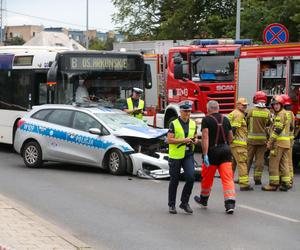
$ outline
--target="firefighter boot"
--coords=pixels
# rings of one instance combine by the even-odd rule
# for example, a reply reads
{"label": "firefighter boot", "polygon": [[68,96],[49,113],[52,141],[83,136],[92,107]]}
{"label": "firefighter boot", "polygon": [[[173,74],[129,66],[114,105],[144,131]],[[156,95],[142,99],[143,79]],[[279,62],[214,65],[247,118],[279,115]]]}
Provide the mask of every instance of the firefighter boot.
{"label": "firefighter boot", "polygon": [[242,186],[240,187],[240,191],[253,191],[254,190],[252,186],[248,185],[249,186]]}
{"label": "firefighter boot", "polygon": [[278,189],[278,185],[274,185],[268,184],[264,186],[262,186],[262,190],[265,191],[276,191]]}
{"label": "firefighter boot", "polygon": [[257,180],[259,179],[255,180],[254,179],[255,185],[261,185],[262,184],[261,180]]}
{"label": "firefighter boot", "polygon": [[283,182],[283,184],[282,182],[279,188],[280,191],[287,192],[291,187],[291,185]]}
{"label": "firefighter boot", "polygon": [[206,197],[201,195],[199,196],[194,196],[194,198],[195,202],[199,204],[200,205],[202,206],[200,207],[206,209],[207,208],[208,198],[210,197]]}
{"label": "firefighter boot", "polygon": [[232,200],[228,199],[230,200],[225,200],[225,212],[228,214],[232,214],[234,213],[235,205],[235,200]]}

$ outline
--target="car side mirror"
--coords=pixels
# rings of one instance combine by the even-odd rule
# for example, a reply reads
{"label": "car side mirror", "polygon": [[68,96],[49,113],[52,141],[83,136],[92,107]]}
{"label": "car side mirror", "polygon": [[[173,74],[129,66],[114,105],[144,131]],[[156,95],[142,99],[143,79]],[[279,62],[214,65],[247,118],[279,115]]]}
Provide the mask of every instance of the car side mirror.
{"label": "car side mirror", "polygon": [[91,128],[87,131],[89,131],[89,133],[101,136],[102,135],[103,135],[100,129],[98,128]]}

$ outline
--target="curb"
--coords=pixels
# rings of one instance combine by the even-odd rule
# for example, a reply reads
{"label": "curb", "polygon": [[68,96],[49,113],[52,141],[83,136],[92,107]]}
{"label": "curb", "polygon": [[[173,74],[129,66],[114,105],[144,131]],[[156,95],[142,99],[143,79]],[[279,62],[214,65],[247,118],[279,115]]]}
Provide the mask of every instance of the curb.
{"label": "curb", "polygon": [[42,218],[36,215],[28,209],[22,206],[16,202],[8,198],[2,194],[0,194],[0,200],[6,201],[4,202],[10,206],[6,208],[10,208],[14,209],[25,216],[40,224],[50,231],[55,234],[60,238],[72,245],[75,248],[79,250],[93,250],[92,248],[85,243],[73,236],[69,233],[54,225]]}

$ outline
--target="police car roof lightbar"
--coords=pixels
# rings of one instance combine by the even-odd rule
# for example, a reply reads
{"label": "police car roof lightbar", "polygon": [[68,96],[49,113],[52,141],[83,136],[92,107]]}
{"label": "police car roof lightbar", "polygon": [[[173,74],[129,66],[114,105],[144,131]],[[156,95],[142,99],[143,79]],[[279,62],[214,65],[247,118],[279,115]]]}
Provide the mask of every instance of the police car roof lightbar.
{"label": "police car roof lightbar", "polygon": [[191,45],[198,45],[202,46],[213,45],[230,44],[251,45],[252,44],[252,40],[250,39],[241,39],[237,40],[229,39],[198,39],[191,42]]}

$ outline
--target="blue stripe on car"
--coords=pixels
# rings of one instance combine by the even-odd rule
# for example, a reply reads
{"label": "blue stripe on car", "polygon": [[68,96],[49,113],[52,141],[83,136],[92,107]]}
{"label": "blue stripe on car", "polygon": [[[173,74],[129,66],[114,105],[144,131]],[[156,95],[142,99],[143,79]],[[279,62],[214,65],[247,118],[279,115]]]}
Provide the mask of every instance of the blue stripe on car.
{"label": "blue stripe on car", "polygon": [[[73,143],[80,144],[85,146],[103,149],[106,149],[115,144],[111,142],[100,140],[90,137],[78,135],[72,135],[62,131],[32,124],[26,123],[25,123],[19,128],[22,130],[28,132],[34,133],[53,138],[61,140],[64,140]],[[123,145],[118,145],[122,148],[123,152],[128,152],[132,151],[132,149]]]}

